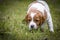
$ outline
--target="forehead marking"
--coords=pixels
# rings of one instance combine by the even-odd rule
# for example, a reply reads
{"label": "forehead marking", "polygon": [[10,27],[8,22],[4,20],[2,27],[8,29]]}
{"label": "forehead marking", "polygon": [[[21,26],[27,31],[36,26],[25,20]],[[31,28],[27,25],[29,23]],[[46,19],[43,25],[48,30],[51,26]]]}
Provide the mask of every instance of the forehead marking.
{"label": "forehead marking", "polygon": [[33,18],[34,17],[36,13],[31,12],[30,17],[31,15],[32,20]]}

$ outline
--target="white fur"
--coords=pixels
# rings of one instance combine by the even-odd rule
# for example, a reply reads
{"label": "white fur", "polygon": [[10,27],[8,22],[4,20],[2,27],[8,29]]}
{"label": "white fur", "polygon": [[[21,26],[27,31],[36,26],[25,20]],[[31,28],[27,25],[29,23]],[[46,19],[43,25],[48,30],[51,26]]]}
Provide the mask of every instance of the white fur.
{"label": "white fur", "polygon": [[36,13],[31,12],[30,16],[31,16],[32,19],[29,24],[29,30],[31,30],[31,25],[34,25],[34,29],[37,29],[37,25],[36,24],[33,20],[33,16],[34,17]]}
{"label": "white fur", "polygon": [[33,8],[31,7],[35,8],[43,13],[44,13],[44,9],[45,9],[43,5],[39,3],[34,3],[36,4],[32,4],[28,11],[29,12],[30,8]]}
{"label": "white fur", "polygon": [[[31,7],[29,8],[27,12],[29,12],[30,11],[30,8],[32,8],[33,7],[42,12],[44,16],[44,9],[47,12],[47,19],[46,18],[50,31],[54,32],[54,29],[53,28],[52,18],[51,18],[50,10],[47,3],[45,1],[42,1],[42,0],[37,0],[39,2],[43,3],[43,4],[40,4],[40,3],[35,3],[31,5]],[[31,13],[32,21],[30,22],[29,27],[30,27],[30,25],[34,24],[36,29],[37,28],[36,23],[33,21],[33,17],[34,17],[35,13]],[[45,4],[43,5],[43,4]]]}

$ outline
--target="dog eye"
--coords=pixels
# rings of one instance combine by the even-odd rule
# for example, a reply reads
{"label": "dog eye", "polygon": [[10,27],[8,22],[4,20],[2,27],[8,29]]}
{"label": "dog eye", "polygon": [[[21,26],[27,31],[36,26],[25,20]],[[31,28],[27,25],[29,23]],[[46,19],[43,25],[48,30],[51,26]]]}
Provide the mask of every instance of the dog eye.
{"label": "dog eye", "polygon": [[38,22],[40,20],[35,20],[35,22]]}
{"label": "dog eye", "polygon": [[31,20],[28,20],[29,23]]}

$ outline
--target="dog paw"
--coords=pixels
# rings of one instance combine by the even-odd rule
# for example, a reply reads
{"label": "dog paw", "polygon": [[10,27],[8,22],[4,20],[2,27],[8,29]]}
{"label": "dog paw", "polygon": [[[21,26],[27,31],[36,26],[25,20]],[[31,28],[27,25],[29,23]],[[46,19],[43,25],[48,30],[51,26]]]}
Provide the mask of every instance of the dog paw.
{"label": "dog paw", "polygon": [[54,33],[54,30],[50,30],[50,32]]}

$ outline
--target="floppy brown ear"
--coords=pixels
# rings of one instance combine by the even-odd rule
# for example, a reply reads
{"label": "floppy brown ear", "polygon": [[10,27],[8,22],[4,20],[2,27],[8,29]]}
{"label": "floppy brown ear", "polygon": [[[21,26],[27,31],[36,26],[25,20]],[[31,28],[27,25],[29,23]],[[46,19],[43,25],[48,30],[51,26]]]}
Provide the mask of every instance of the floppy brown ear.
{"label": "floppy brown ear", "polygon": [[[44,22],[46,20],[47,17],[47,14],[46,11],[44,10],[44,15],[42,15],[42,13],[40,12],[41,14],[40,14],[40,23],[41,23],[41,26]],[[42,16],[41,15],[42,15]]]}
{"label": "floppy brown ear", "polygon": [[46,20],[47,16],[47,13],[44,9],[44,16],[42,16],[42,23]]}
{"label": "floppy brown ear", "polygon": [[42,24],[43,24],[46,18],[43,16],[42,19]]}

